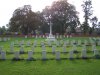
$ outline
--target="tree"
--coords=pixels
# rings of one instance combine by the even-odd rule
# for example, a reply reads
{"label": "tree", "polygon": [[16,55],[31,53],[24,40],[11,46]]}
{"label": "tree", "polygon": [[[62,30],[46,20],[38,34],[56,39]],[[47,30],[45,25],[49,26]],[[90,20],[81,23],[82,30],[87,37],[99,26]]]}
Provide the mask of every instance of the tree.
{"label": "tree", "polygon": [[49,27],[47,23],[48,23],[43,14],[43,12],[37,12],[40,19],[40,26],[39,24],[40,29],[39,27],[40,30],[43,34],[49,32]]}
{"label": "tree", "polygon": [[[100,22],[98,22],[97,22],[95,26],[95,29],[98,35],[99,34],[100,36]],[[98,21],[98,19],[96,20]]]}
{"label": "tree", "polygon": [[81,25],[81,29],[84,34],[88,33],[90,31],[90,27],[88,23],[86,21],[82,23],[84,24]]}
{"label": "tree", "polygon": [[98,28],[100,28],[100,22],[98,22]]}
{"label": "tree", "polygon": [[[49,6],[44,9],[42,13],[43,13],[44,18],[45,16],[45,21],[48,25],[49,24],[50,20],[53,25],[53,31],[54,33],[58,33],[63,34],[65,32],[66,32],[67,27],[70,26],[72,32],[75,32],[75,29],[79,24],[78,12],[76,10],[74,5],[73,7],[73,5],[68,3],[67,0],[57,0],[59,1],[54,1],[52,5],[51,6],[50,8]],[[51,16],[51,18],[48,17]]]}
{"label": "tree", "polygon": [[0,34],[2,34],[6,33],[7,30],[5,26],[1,26],[3,27],[0,27]]}
{"label": "tree", "polygon": [[82,8],[83,6],[84,18],[85,19],[82,25],[82,29],[84,34],[88,33],[89,31],[89,22],[88,21],[90,20],[90,16],[91,16],[93,11],[91,10],[92,8],[92,1],[90,0],[85,0],[84,2],[83,0]]}
{"label": "tree", "polygon": [[92,24],[91,31],[92,34],[97,26],[98,18],[95,16],[90,20]]}
{"label": "tree", "polygon": [[38,21],[40,20],[38,15],[34,12],[32,12],[31,7],[30,5],[24,5],[24,6],[16,9],[13,14],[12,18],[10,19],[9,26],[8,26],[11,31],[18,32],[19,31],[23,33],[23,34],[27,34],[30,33],[36,29],[37,29],[40,22]]}

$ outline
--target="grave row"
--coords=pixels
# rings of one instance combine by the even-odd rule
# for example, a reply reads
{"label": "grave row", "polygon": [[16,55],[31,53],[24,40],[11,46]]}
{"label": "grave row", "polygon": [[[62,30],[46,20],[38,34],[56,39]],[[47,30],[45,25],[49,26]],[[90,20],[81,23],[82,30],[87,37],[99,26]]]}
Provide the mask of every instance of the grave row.
{"label": "grave row", "polygon": [[[72,35],[54,35],[55,38],[67,38],[72,37]],[[47,38],[49,36],[47,35],[34,35],[31,37],[36,38]],[[24,37],[27,38],[27,36]]]}
{"label": "grave row", "polygon": [[3,41],[5,42],[10,40],[10,38],[8,37],[3,37],[1,38],[0,36],[0,42]]}
{"label": "grave row", "polygon": [[[81,58],[85,59],[90,58],[94,57],[92,58],[95,58],[100,59],[100,55],[99,50],[98,51],[95,47],[92,52],[93,52],[93,56],[91,56],[93,57],[87,57],[87,52],[86,47],[84,44],[83,48],[80,53],[81,53]],[[20,50],[21,51],[15,51],[13,52],[14,56],[12,59],[13,60],[22,60],[22,58],[20,58],[20,54],[24,54],[24,51],[22,46]],[[55,59],[58,60],[63,59],[61,58],[60,57],[61,52],[59,50],[55,50],[55,45],[52,50],[52,54],[55,55]],[[78,54],[78,50],[77,52],[76,47],[73,48],[73,49],[68,52],[67,52],[69,55],[70,56],[66,59],[70,58],[68,59],[74,59],[74,57],[75,59],[74,54]],[[48,58],[47,57],[47,52],[44,45],[43,47],[42,45],[42,51],[40,52],[42,55],[41,59],[44,60],[50,59]],[[36,60],[33,56],[34,52],[34,49],[30,51],[28,51],[28,56],[27,60]],[[1,49],[3,48],[0,48],[1,61],[2,60],[6,60],[6,52]],[[66,54],[66,49],[65,48],[63,53]],[[78,58],[80,59],[79,56]],[[66,55],[66,57],[67,57],[67,56]]]}
{"label": "grave row", "polygon": [[[50,50],[51,48],[53,52],[54,50],[55,52],[56,48],[59,48],[58,45],[50,45]],[[14,50],[15,46],[14,48],[14,44],[11,43],[10,47],[10,51],[8,51],[12,53],[16,50]],[[63,47],[59,47],[62,48],[62,52],[67,52],[66,49],[68,48],[70,47],[68,47],[65,45],[61,46]],[[24,52],[24,50],[26,47],[22,45],[21,44],[19,48],[20,52]],[[73,44],[70,48],[73,48],[71,49],[75,51],[78,49],[78,46]],[[42,43],[41,47],[39,47],[43,50],[46,50],[47,47]],[[34,51],[36,47],[36,44],[32,44],[34,45],[30,46],[31,50]],[[92,51],[96,49],[96,45],[92,45],[91,47],[90,45],[91,51]],[[86,45],[82,45],[83,48],[82,49],[88,50],[86,48],[88,47]],[[0,53],[2,50],[2,45],[0,48]]]}
{"label": "grave row", "polygon": [[[85,45],[89,46],[87,45],[93,45],[100,46],[100,40],[96,42],[92,40],[90,40],[90,42],[86,40],[82,41],[81,40],[75,41],[77,40],[68,41],[70,40],[65,41],[63,40],[57,41],[57,40],[53,42],[55,43],[50,42],[52,41],[48,41],[44,42],[46,41],[42,41],[41,40],[40,45],[36,39],[33,43],[29,40],[28,42],[27,40],[26,46],[29,46],[34,45],[35,47],[39,45],[41,46],[46,45],[48,45],[50,47],[54,44],[57,46],[71,46],[75,45],[80,46]],[[19,42],[17,39],[16,41],[11,43],[11,45],[15,46],[13,45],[17,46],[20,46],[25,45],[25,41],[23,40]]]}

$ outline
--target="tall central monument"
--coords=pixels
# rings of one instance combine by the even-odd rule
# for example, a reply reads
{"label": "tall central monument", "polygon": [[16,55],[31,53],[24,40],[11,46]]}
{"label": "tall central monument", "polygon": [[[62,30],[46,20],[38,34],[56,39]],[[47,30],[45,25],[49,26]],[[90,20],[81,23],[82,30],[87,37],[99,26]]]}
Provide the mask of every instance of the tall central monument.
{"label": "tall central monument", "polygon": [[48,37],[47,38],[48,41],[55,41],[56,40],[52,33],[52,27],[51,18],[51,14],[49,17],[50,21],[49,26],[50,24],[50,32]]}

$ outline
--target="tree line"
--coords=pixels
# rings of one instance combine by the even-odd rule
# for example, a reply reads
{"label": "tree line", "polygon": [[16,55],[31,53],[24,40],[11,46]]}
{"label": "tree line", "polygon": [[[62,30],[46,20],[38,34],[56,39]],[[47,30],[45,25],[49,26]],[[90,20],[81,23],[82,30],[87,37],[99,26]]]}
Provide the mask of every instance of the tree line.
{"label": "tree line", "polygon": [[99,32],[100,26],[100,22],[98,22],[98,18],[95,16],[93,16],[92,3],[92,1],[91,0],[87,0],[83,2],[82,7],[84,14],[84,22],[82,23],[80,23],[79,15],[78,10],[77,12],[75,6],[67,2],[69,1],[66,0],[57,0],[59,1],[54,1],[51,6],[46,6],[41,13],[40,11],[36,12],[32,11],[32,9],[31,5],[25,5],[22,7],[17,8],[13,13],[13,14],[9,22],[9,24],[7,24],[8,29],[6,29],[10,32],[21,32],[21,33],[26,35],[27,34],[31,33],[32,34],[44,34],[49,32],[49,25],[52,24],[53,28],[53,34],[57,33],[61,34],[68,33],[77,33],[77,28],[79,28],[80,29],[82,33],[87,34],[87,33],[91,34],[95,33],[95,31],[96,29],[98,34]]}

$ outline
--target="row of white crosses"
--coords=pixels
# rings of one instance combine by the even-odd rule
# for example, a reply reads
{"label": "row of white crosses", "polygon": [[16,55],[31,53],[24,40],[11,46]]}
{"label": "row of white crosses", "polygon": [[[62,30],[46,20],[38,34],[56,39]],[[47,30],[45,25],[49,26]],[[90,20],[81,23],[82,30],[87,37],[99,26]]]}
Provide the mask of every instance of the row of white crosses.
{"label": "row of white crosses", "polygon": [[[92,46],[92,50],[94,53],[94,55],[98,54],[98,50],[96,49],[96,45],[94,43]],[[10,47],[12,54],[14,51],[14,42],[12,42]],[[43,41],[41,42],[42,50],[45,50],[46,52],[45,46]],[[63,48],[63,52],[66,52],[66,42],[64,42]],[[56,46],[54,46],[56,45],[52,46],[52,52],[54,55],[56,48],[55,50]],[[71,56],[72,54],[72,52],[76,50],[77,50],[76,47],[76,45],[72,44],[73,46],[73,51],[71,51]],[[24,53],[24,48],[21,44],[20,53]],[[35,47],[37,42],[35,41],[34,41],[34,43],[32,47],[32,50],[34,50],[34,45]],[[85,54],[86,52],[86,51],[85,46],[82,51],[85,52],[84,54],[83,52],[83,54],[87,55]],[[0,51],[1,53],[5,53],[1,51]],[[75,42],[74,40],[73,43]],[[23,42],[22,44],[24,44]],[[70,52],[69,51],[69,53],[70,53]]]}
{"label": "row of white crosses", "polygon": [[[18,41],[17,39],[14,44],[17,45],[19,44],[20,47],[22,45],[25,44],[24,40],[23,40],[19,42]],[[59,41],[55,41],[55,43],[58,47],[60,44],[63,44],[63,40]],[[32,44],[30,40],[28,41],[27,41],[26,45],[29,46]],[[51,46],[52,45],[51,41],[47,41],[48,45]],[[35,45],[37,45],[37,40],[36,40],[32,43]],[[41,41],[41,45],[44,44],[44,41]]]}
{"label": "row of white crosses", "polygon": [[10,40],[10,38],[9,37],[5,37],[1,38],[0,36],[0,42],[3,41],[5,42]]}
{"label": "row of white crosses", "polygon": [[[14,54],[14,59],[16,60],[17,59],[21,59],[20,56],[19,50],[18,52],[17,50]],[[28,51],[28,58],[26,59],[30,59],[33,58],[33,51]]]}
{"label": "row of white crosses", "polygon": [[38,38],[46,38],[48,36],[42,35],[38,35],[34,36],[34,35],[31,37]]}
{"label": "row of white crosses", "polygon": [[[69,41],[68,40],[63,43],[63,41],[61,41],[61,44],[63,44],[63,51],[66,52],[65,50],[66,46],[70,45],[69,44]],[[14,51],[14,42],[12,42],[10,46],[10,49],[13,54]],[[76,43],[74,39],[71,43],[72,44],[72,48],[75,49],[76,49],[76,44],[74,43]],[[21,49],[20,50],[22,53],[23,51],[22,52],[24,45],[23,47],[24,41],[21,41],[19,45],[20,45]],[[35,40],[32,46],[32,47],[36,47],[37,45],[37,41]],[[55,42],[57,47],[60,45],[59,41],[57,41]],[[50,41],[48,41],[48,46],[54,47],[53,46],[53,44],[52,46]],[[44,41],[41,41],[41,46],[45,46],[45,45]],[[30,46],[30,41],[28,41],[27,46]],[[92,52],[94,49],[93,50],[94,47],[93,46],[97,47],[96,46],[94,43],[92,46],[93,47],[92,50],[93,48]],[[86,40],[84,45],[88,45],[87,44]],[[80,45],[80,41],[79,39],[78,45]],[[17,42],[18,42],[18,41],[17,40]]]}
{"label": "row of white crosses", "polygon": [[60,35],[57,35],[54,37],[59,38],[68,38],[73,36],[71,35],[62,35],[64,36]]}
{"label": "row of white crosses", "polygon": [[[75,41],[77,40],[68,41],[70,40],[62,41],[64,40],[57,41],[56,39],[55,44],[57,47],[60,46],[64,45],[67,46],[73,46],[75,44],[78,46],[82,46],[82,41],[81,40]],[[35,46],[37,46],[37,42],[39,41],[35,40],[32,44],[31,41],[29,41],[31,40],[27,41],[26,46],[30,47],[33,43]],[[21,46],[25,44],[25,41],[23,40],[19,42],[18,41],[17,39],[14,43],[16,45],[17,45]],[[87,40],[83,40],[84,45],[88,45],[89,43]],[[51,41],[47,41],[48,46],[50,46],[51,48],[52,45]],[[96,43],[92,40],[90,40],[90,44],[93,45]],[[40,45],[43,46],[41,45],[45,45],[44,41],[41,41]],[[98,41],[98,45],[100,45],[100,41]]]}
{"label": "row of white crosses", "polygon": [[[16,41],[12,43],[15,45],[17,45],[21,46],[25,44],[25,41],[23,40],[19,42],[17,39]],[[30,40],[28,42],[27,40],[26,46],[28,47],[32,45],[30,44],[32,44]]]}
{"label": "row of white crosses", "polygon": [[[60,51],[55,49],[56,46],[53,46],[52,49],[52,53],[55,54],[56,58],[56,60],[60,60]],[[82,50],[81,53],[82,58],[87,58],[87,53],[86,46],[84,45]],[[42,60],[46,60],[47,59],[46,54],[47,54],[46,51],[45,46],[42,46]],[[1,59],[4,60],[6,59],[6,52],[2,50],[2,47],[0,47],[0,51]],[[15,51],[14,54],[14,58],[19,59],[20,59],[20,51],[22,52],[23,52],[23,48],[22,50],[23,47],[21,47],[21,50],[19,51]],[[72,50],[69,51],[69,58],[72,59],[74,58],[74,51],[77,50],[73,48],[76,48],[74,45]],[[28,51],[28,59],[32,58],[34,49],[30,51]],[[99,51],[98,50],[94,48],[93,53],[94,51],[94,56],[99,54]],[[65,53],[65,50],[64,51]]]}
{"label": "row of white crosses", "polygon": [[98,46],[100,46],[100,38],[89,38],[91,44],[93,45],[97,43]]}
{"label": "row of white crosses", "polygon": [[[25,44],[24,40],[23,40],[18,43],[18,40],[16,40],[14,44],[14,42],[12,42],[13,44],[21,46]],[[63,43],[62,39],[61,41],[57,41],[54,43],[58,46],[60,46],[60,44],[64,44]],[[32,45],[31,41],[28,41],[26,44],[26,46],[31,46]],[[52,45],[51,41],[47,41],[48,46],[52,46]],[[36,39],[33,43],[34,46],[37,46],[37,41]],[[41,41],[40,45],[43,46],[41,45],[45,45],[44,41]]]}
{"label": "row of white crosses", "polygon": [[[20,53],[23,54],[24,52],[24,44],[23,46],[24,42],[25,41],[21,41],[19,45],[20,47]],[[14,53],[14,43],[13,41],[10,45],[10,52],[13,53]],[[35,40],[32,46],[32,49],[33,51],[35,46],[36,48],[37,43]],[[30,46],[30,42],[28,40],[27,46]],[[17,42],[18,42],[18,41],[17,40]]]}
{"label": "row of white crosses", "polygon": [[[66,38],[73,37],[71,35],[69,36],[70,35],[65,36],[67,35],[54,35],[54,37],[58,39],[59,38],[65,38],[68,37]],[[49,36],[42,35],[38,35],[34,36],[34,35],[31,37],[38,38],[47,38]],[[24,37],[27,38],[27,36]]]}

